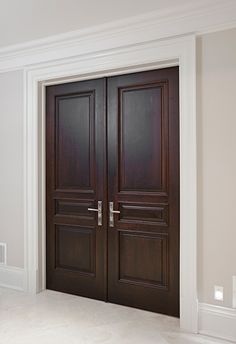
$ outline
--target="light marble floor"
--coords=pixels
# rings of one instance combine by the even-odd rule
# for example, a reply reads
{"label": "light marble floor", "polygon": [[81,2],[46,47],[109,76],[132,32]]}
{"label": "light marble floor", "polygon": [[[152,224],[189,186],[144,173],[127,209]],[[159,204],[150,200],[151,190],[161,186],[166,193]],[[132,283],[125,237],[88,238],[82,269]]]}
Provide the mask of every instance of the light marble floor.
{"label": "light marble floor", "polygon": [[198,335],[193,335],[185,333],[179,330],[179,323],[178,319],[140,310],[93,300],[51,291],[48,290],[34,296],[11,290],[0,288],[0,344],[89,344],[93,343],[122,344],[211,344],[227,343],[225,342]]}

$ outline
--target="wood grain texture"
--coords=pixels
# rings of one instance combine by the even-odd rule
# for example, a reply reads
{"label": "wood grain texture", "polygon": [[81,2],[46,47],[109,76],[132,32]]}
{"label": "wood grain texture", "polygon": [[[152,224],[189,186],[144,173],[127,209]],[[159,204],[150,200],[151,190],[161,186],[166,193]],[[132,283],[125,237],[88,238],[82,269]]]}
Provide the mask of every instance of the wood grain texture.
{"label": "wood grain texture", "polygon": [[[126,305],[179,317],[179,120],[178,67],[165,69],[48,87],[47,92],[47,282],[48,288]],[[97,227],[97,214],[87,211],[88,207],[97,208],[97,200],[103,200],[103,227]],[[108,227],[108,202],[114,202],[114,209],[121,212],[114,215],[115,227]]]}
{"label": "wood grain texture", "polygon": [[105,144],[106,140],[106,120],[105,95],[106,83],[105,79],[94,80],[47,87],[46,143],[47,169],[46,179],[47,183],[47,288],[103,300],[106,300],[107,276],[106,248],[107,244],[106,217],[106,209],[103,213],[103,227],[97,227],[97,214],[88,211],[88,207],[97,208],[97,201],[101,200],[106,204],[106,158]]}
{"label": "wood grain texture", "polygon": [[160,70],[113,77],[108,79],[108,171],[109,201],[114,201],[114,210],[120,210],[121,214],[115,215],[115,227],[109,228],[108,239],[108,299],[113,302],[175,316],[179,316],[179,125],[178,82],[178,68],[169,68]]}

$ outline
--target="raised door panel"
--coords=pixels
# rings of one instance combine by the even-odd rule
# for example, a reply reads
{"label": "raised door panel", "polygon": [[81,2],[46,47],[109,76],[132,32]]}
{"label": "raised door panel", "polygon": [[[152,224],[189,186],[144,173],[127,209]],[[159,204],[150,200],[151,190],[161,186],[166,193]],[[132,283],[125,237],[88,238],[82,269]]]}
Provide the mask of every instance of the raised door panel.
{"label": "raised door panel", "polygon": [[105,79],[86,81],[47,87],[47,108],[46,121],[47,155],[47,288],[70,293],[101,299],[106,299],[106,257],[103,253],[106,249],[106,225],[105,216],[103,220],[103,226],[98,226],[97,214],[88,210],[88,208],[97,208],[99,199],[106,205],[106,182],[104,173],[105,165],[106,116],[105,111]]}
{"label": "raised door panel", "polygon": [[168,226],[169,220],[168,204],[164,204],[158,203],[159,204],[141,203],[131,203],[119,202],[118,205],[120,211],[120,215],[118,221],[119,224],[123,222],[126,223],[132,223],[136,225],[140,224],[151,225]]}
{"label": "raised door panel", "polygon": [[78,272],[81,274],[95,274],[95,255],[96,249],[95,245],[96,235],[94,228],[83,228],[79,226],[69,226],[61,225],[56,227],[56,269],[60,269],[74,271]]}
{"label": "raised door panel", "polygon": [[87,210],[90,208],[94,207],[94,202],[87,200],[89,201],[82,201],[67,199],[58,199],[56,200],[55,211],[55,215],[59,217],[64,215],[68,216],[72,215],[70,216],[80,217],[80,219],[87,219],[94,220],[94,218],[95,214]]}
{"label": "raised door panel", "polygon": [[141,234],[136,232],[119,231],[119,259],[120,263],[119,268],[119,282],[139,285],[144,286],[167,288],[168,282],[167,265],[168,267],[167,256],[168,248],[167,235],[156,235],[145,233]]}
{"label": "raised door panel", "polygon": [[56,98],[57,116],[55,125],[56,129],[56,189],[92,189],[94,186],[94,168],[93,164],[95,160],[94,139],[95,138],[94,131],[95,130],[94,125],[95,118],[94,107],[94,91],[86,94],[81,94],[58,97]]}
{"label": "raised door panel", "polygon": [[166,178],[167,168],[166,163],[167,159],[166,155],[167,151],[164,140],[165,136],[164,132],[166,123],[163,114],[163,98],[166,91],[166,83],[125,87],[119,87],[119,93],[118,106],[120,110],[119,115],[119,136],[118,140],[119,150],[119,192],[128,191],[154,192],[167,191]]}

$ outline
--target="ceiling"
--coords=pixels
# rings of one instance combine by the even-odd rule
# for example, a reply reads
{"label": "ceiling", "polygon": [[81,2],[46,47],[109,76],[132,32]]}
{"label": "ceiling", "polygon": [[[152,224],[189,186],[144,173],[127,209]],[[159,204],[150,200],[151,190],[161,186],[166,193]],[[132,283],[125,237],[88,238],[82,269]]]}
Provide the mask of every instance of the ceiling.
{"label": "ceiling", "polygon": [[[89,27],[133,16],[144,14],[153,11],[162,11],[166,9],[174,7],[189,6],[196,4],[196,0],[102,0],[92,0],[88,1],[76,0],[0,0],[0,47],[11,45],[49,36]],[[226,2],[230,0],[198,0],[197,3],[206,4],[212,3],[212,7],[217,2]]]}

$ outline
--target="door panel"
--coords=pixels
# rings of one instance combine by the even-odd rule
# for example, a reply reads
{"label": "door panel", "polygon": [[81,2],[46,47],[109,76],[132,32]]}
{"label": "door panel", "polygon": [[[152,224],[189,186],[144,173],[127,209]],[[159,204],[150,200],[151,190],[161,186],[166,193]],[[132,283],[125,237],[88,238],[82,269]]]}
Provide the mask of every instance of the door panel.
{"label": "door panel", "polygon": [[[47,288],[100,299],[106,299],[106,252],[107,242],[106,219],[107,215],[105,207],[107,202],[106,189],[106,170],[105,151],[106,129],[105,88],[106,84],[105,79],[95,80],[47,87],[47,116],[46,120],[47,152],[47,266]],[[97,208],[99,199],[103,201],[103,226],[98,226],[97,212],[89,212],[87,208]]]}
{"label": "door panel", "polygon": [[77,226],[60,226],[56,226],[56,267],[58,268],[85,273],[95,274],[95,254],[96,250],[95,243],[95,232],[93,228],[84,228]]}
{"label": "door panel", "polygon": [[169,68],[161,70],[114,77],[108,79],[108,170],[109,202],[114,202],[114,209],[120,211],[120,214],[114,214],[115,225],[108,230],[108,299],[113,302],[177,316],[179,315],[179,136],[178,107],[178,68]]}
{"label": "door panel", "polygon": [[131,283],[143,286],[148,285],[165,287],[167,283],[167,237],[158,235],[156,236],[145,233],[141,234],[133,231],[119,231],[119,255],[120,259],[119,276],[119,281]]}
{"label": "door panel", "polygon": [[79,189],[94,190],[95,180],[93,163],[95,159],[94,154],[94,144],[95,132],[94,123],[95,119],[93,110],[94,106],[94,93],[92,92],[86,94],[81,94],[58,97],[56,99],[56,105],[57,113],[55,127],[56,125],[56,145],[57,149],[56,154],[56,185],[57,189]]}
{"label": "door panel", "polygon": [[[119,156],[119,191],[153,191],[161,189],[162,185],[162,176],[160,168],[161,153],[161,117],[159,117],[161,104],[161,93],[160,86],[153,86],[151,87],[144,86],[138,87],[133,86],[125,88],[119,88],[119,104],[121,108],[118,120],[120,125],[120,129],[118,139],[118,144],[120,149]],[[135,169],[135,175],[133,172]]]}

